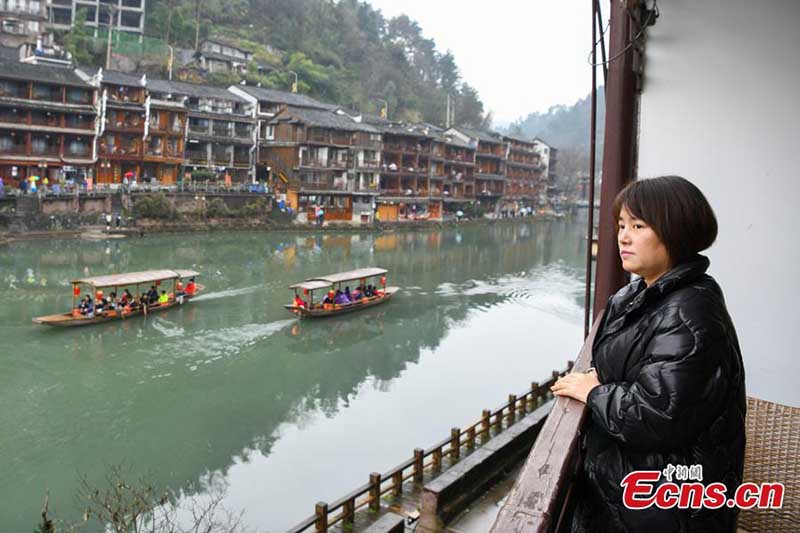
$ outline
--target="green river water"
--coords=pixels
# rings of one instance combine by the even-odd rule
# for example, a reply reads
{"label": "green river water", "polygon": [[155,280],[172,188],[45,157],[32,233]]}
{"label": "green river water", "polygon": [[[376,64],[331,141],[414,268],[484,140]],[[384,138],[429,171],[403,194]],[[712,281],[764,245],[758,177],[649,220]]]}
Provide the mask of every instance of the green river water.
{"label": "green river water", "polygon": [[[0,247],[0,401],[0,531],[29,532],[35,527],[45,493],[49,491],[51,515],[73,521],[81,515],[75,496],[81,476],[99,484],[111,465],[122,463],[157,486],[178,489],[191,481],[199,495],[222,489],[226,508],[243,512],[244,523],[254,531],[281,531],[313,513],[315,501],[332,501],[367,481],[369,472],[385,470],[411,457],[413,448],[430,446],[448,436],[450,427],[472,424],[484,408],[493,408],[575,357],[581,344],[583,310],[584,223],[577,219],[382,233],[225,233],[159,236],[108,241],[58,240],[19,242]],[[206,292],[190,304],[162,314],[84,328],[53,329],[31,324],[31,317],[69,309],[72,278],[159,268],[192,268],[201,272]],[[368,266],[390,268],[388,284],[402,287],[401,293],[387,305],[329,320],[299,321],[282,308],[291,294],[285,287],[303,278]]]}

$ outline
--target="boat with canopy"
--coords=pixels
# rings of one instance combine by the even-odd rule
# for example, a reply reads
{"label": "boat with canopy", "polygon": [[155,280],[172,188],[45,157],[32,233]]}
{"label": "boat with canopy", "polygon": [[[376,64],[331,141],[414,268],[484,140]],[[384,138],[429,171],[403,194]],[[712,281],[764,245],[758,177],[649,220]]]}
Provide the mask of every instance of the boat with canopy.
{"label": "boat with canopy", "polygon": [[[368,308],[384,303],[390,299],[399,291],[399,287],[387,286],[387,269],[373,267],[332,274],[320,277],[310,278],[289,287],[294,293],[294,303],[283,306],[289,311],[303,318],[318,318],[338,315]],[[354,287],[354,291],[345,297],[341,287],[349,288],[349,284],[355,281],[359,282]],[[319,291],[325,291],[325,297],[314,299],[315,291],[319,296]],[[378,280],[375,286],[368,282],[372,279]]]}
{"label": "boat with canopy", "polygon": [[[74,327],[126,319],[137,315],[163,311],[187,302],[200,293],[204,287],[194,282],[194,278],[201,274],[192,270],[178,269],[174,270],[156,270],[82,278],[72,281],[72,308],[70,312],[32,318],[34,323],[53,326]],[[131,290],[133,298],[126,302],[118,301],[112,307],[111,302],[104,306],[102,312],[95,312],[96,305],[93,301],[92,312],[77,303],[82,291],[82,287],[89,287],[88,296],[94,296],[98,301],[105,299],[104,288],[118,295],[126,289]],[[153,286],[165,294],[162,301],[150,303],[141,302],[138,297],[142,286],[148,288]],[[184,286],[184,280],[190,280]]]}

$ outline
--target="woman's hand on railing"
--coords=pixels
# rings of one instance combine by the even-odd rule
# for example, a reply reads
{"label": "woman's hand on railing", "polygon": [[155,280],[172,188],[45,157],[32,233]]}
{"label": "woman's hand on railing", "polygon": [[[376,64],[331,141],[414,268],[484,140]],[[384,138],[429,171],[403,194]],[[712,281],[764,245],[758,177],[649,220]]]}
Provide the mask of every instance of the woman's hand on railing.
{"label": "woman's hand on railing", "polygon": [[586,403],[589,392],[600,384],[594,369],[590,369],[590,371],[585,373],[578,372],[569,374],[557,380],[551,388],[552,393],[557,396],[566,396],[577,400]]}

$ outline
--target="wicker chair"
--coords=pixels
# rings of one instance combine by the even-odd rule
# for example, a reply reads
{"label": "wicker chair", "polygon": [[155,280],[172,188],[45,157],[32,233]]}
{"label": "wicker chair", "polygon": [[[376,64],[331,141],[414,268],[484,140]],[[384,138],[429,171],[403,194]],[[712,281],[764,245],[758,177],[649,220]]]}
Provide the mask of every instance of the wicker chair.
{"label": "wicker chair", "polygon": [[747,441],[745,454],[744,481],[753,483],[780,482],[785,486],[783,505],[781,509],[748,509],[740,512],[738,525],[741,529],[754,532],[795,533],[800,531],[800,409],[749,397],[746,424]]}

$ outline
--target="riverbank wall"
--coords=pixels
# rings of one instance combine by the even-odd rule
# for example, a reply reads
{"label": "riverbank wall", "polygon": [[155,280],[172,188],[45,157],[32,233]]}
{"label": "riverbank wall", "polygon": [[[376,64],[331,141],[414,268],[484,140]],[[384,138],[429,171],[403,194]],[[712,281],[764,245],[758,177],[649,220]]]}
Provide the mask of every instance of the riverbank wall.
{"label": "riverbank wall", "polygon": [[[143,193],[128,194],[116,192],[85,195],[39,196],[34,195],[0,198],[0,242],[45,238],[79,238],[86,235],[99,236],[106,234],[114,237],[141,236],[152,234],[181,234],[224,231],[255,231],[364,232],[406,230],[474,224],[510,223],[555,218],[552,214],[500,219],[489,218],[469,219],[375,221],[370,223],[326,222],[321,226],[315,223],[298,222],[297,218],[276,208],[271,196],[242,193],[205,193],[201,195],[187,192]],[[106,214],[112,214],[111,224],[107,227]]]}

